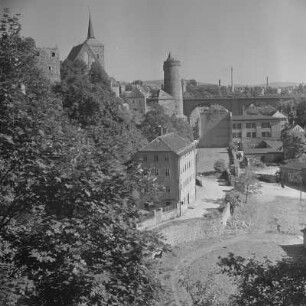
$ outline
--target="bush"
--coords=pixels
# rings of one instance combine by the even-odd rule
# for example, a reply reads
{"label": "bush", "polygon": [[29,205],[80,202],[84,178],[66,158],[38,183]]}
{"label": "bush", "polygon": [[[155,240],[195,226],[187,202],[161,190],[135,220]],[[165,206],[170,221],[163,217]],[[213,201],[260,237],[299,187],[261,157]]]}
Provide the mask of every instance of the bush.
{"label": "bush", "polygon": [[226,169],[225,161],[223,159],[219,159],[221,160],[217,160],[214,164],[214,167],[215,171],[219,173],[223,173]]}

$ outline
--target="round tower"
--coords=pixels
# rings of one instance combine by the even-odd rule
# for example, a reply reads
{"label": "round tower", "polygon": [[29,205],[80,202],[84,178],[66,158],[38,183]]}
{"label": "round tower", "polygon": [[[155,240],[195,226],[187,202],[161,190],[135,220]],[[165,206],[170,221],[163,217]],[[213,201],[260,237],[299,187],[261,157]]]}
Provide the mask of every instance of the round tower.
{"label": "round tower", "polygon": [[180,61],[172,57],[172,56],[170,52],[166,61],[165,61],[163,66],[164,74],[164,88],[163,86],[164,91],[171,95],[175,98],[176,103],[175,107],[176,111],[176,115],[179,117],[184,117],[183,112],[183,102],[182,85],[180,75],[180,65],[181,67]]}

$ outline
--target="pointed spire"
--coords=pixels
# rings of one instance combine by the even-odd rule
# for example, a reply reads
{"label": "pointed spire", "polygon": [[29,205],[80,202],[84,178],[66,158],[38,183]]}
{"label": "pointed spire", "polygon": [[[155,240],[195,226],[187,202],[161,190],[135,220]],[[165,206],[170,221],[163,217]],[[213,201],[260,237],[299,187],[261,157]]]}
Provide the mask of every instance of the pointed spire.
{"label": "pointed spire", "polygon": [[88,32],[87,39],[94,38],[95,38],[94,35],[93,27],[92,25],[90,13],[89,14],[89,21]]}

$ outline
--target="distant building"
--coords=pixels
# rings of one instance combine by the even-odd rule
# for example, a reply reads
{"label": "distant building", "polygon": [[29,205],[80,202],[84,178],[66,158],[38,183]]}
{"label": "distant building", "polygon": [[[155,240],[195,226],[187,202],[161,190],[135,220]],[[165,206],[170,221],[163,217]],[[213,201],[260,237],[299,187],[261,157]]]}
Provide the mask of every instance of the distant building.
{"label": "distant building", "polygon": [[53,83],[56,82],[60,82],[60,64],[59,51],[57,47],[52,48],[48,47],[43,48],[41,47],[42,48],[37,48],[38,51],[37,56],[37,65],[41,70],[45,78],[49,80]]}
{"label": "distant building", "polygon": [[271,117],[280,118],[280,123],[281,129],[284,129],[285,127],[288,123],[288,117],[282,113],[278,111],[276,112],[272,115],[273,116]]}
{"label": "distant building", "polygon": [[[175,204],[179,202],[183,204],[182,209],[187,208],[187,206],[195,201],[196,193],[195,176],[196,178],[196,154],[195,143],[185,139],[174,133],[170,133],[158,137],[151,142],[134,155],[135,160],[141,164],[144,171],[148,171],[152,174],[156,176],[156,182],[164,188],[159,195],[159,199],[158,199],[162,206],[167,205]],[[143,201],[149,201],[148,195],[144,192],[141,197]]]}
{"label": "distant building", "polygon": [[146,96],[139,88],[135,86],[131,91],[126,91],[122,94],[122,98],[127,105],[130,112],[134,114],[136,117],[136,123],[140,123],[139,122],[144,116],[147,111]]}
{"label": "distant building", "polygon": [[255,159],[265,163],[277,163],[281,162],[284,158],[283,145],[282,141],[276,140],[267,140],[267,139],[261,141],[255,145],[251,148],[245,148],[243,151],[245,155],[249,158]]}
{"label": "distant building", "polygon": [[280,180],[282,187],[287,186],[301,191],[306,192],[306,164],[298,161],[293,161],[293,162],[283,165],[280,166]]}
{"label": "distant building", "polygon": [[236,116],[232,115],[232,141],[235,143],[240,143],[243,148],[248,148],[253,147],[258,141],[263,139],[272,140],[279,140],[281,135],[282,126],[281,122],[281,118],[271,116],[257,115],[240,115]]}
{"label": "distant building", "polygon": [[90,69],[93,62],[100,64],[103,69],[104,67],[104,45],[95,38],[94,32],[91,20],[89,16],[89,21],[87,38],[83,43],[73,47],[68,56],[67,59],[68,60],[73,62],[77,60],[82,60],[87,66],[88,70]]}
{"label": "distant building", "polygon": [[164,83],[162,89],[158,90],[157,95],[153,97],[147,99],[148,111],[156,103],[160,104],[164,109],[166,114],[170,116],[174,115],[180,118],[187,119],[183,113],[183,90],[186,86],[186,82],[182,81],[180,75],[180,68],[181,64],[179,60],[175,59],[169,52],[166,62],[165,60],[163,65],[164,75]]}

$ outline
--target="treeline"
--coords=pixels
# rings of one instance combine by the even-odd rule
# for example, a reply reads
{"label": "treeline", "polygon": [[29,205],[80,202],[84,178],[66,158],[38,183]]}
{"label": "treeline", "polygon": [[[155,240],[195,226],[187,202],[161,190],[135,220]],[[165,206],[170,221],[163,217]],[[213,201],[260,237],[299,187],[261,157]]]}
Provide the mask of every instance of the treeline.
{"label": "treeline", "polygon": [[1,17],[0,32],[0,214],[0,305],[152,305],[156,299],[160,286],[155,277],[152,267],[151,255],[154,250],[163,246],[155,234],[137,231],[136,224],[139,216],[134,191],[146,183],[138,168],[129,161],[133,153],[148,141],[123,110],[121,102],[112,94],[106,73],[98,66],[93,65],[89,73],[85,73],[85,65],[81,62],[62,64],[62,82],[53,88],[42,76],[35,62],[37,51],[33,39],[21,37],[18,16],[13,16],[5,9]]}

